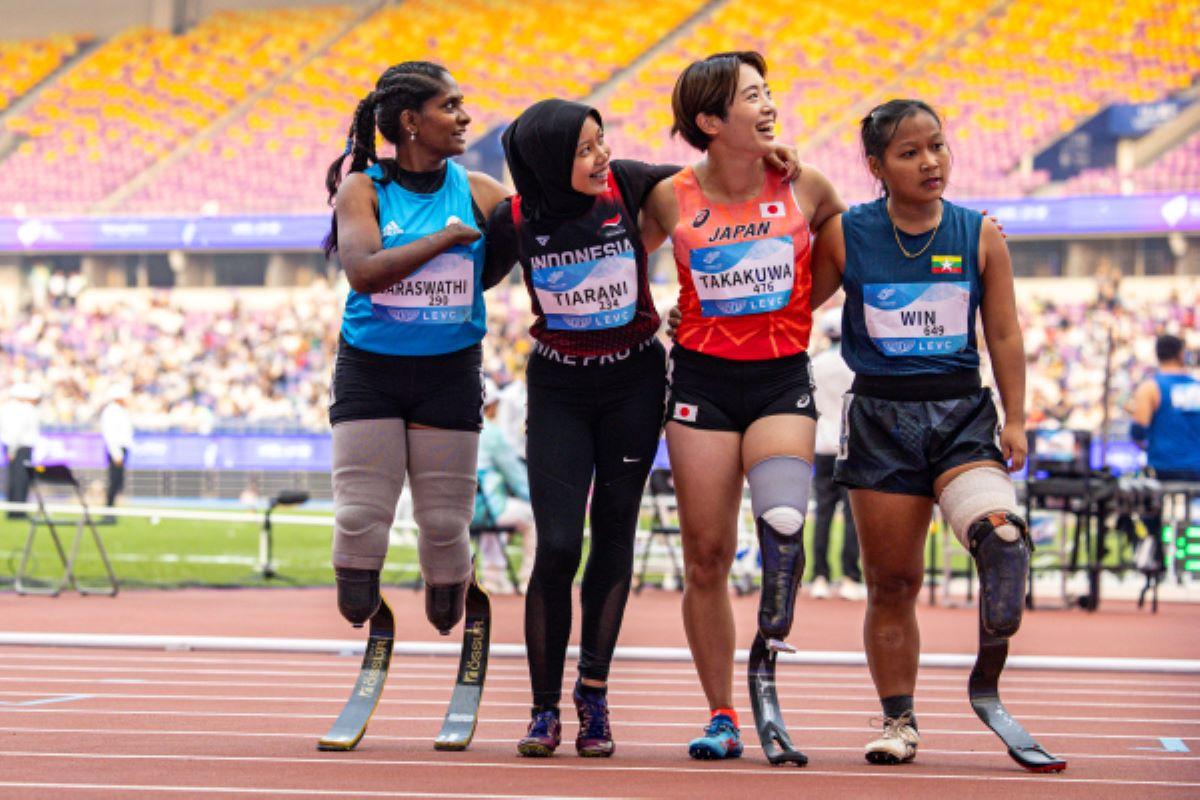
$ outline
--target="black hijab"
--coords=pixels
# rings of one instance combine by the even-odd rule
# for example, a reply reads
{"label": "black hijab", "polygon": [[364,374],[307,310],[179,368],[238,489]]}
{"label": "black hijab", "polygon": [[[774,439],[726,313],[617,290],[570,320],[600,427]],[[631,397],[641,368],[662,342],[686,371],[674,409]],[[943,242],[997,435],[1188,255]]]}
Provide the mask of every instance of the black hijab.
{"label": "black hijab", "polygon": [[517,191],[520,196],[523,215],[532,220],[571,219],[582,215],[593,206],[595,197],[575,191],[571,186],[571,174],[580,132],[589,114],[602,126],[601,117],[596,109],[580,103],[556,99],[547,99],[534,104],[524,111],[502,134],[502,142],[509,168]]}

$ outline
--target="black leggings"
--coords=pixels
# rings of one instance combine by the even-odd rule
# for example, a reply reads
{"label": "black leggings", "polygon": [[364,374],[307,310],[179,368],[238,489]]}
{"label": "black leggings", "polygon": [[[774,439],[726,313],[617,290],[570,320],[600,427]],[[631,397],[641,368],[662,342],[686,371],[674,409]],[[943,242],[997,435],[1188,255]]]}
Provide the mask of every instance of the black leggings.
{"label": "black leggings", "polygon": [[664,350],[656,341],[618,363],[571,367],[534,354],[529,365],[527,448],[531,500],[537,528],[537,549],[525,606],[525,636],[535,707],[558,707],[566,652],[572,621],[572,585],[580,563],[587,501],[595,477],[591,506],[591,547],[583,577],[580,677],[606,681],[629,592],[634,559],[634,541],[642,496],[662,427],[666,383]]}

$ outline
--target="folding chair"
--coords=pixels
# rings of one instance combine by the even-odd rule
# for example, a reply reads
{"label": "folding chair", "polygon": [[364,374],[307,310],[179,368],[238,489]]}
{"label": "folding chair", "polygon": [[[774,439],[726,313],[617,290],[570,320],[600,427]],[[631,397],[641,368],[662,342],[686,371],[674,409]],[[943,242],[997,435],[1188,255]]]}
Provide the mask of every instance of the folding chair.
{"label": "folding chair", "polygon": [[[94,521],[88,509],[81,487],[67,465],[39,465],[25,464],[30,486],[39,507],[30,517],[30,529],[15,580],[14,588],[18,594],[57,596],[68,584],[81,595],[99,595],[116,596],[119,585]],[[47,511],[42,485],[71,486],[82,511],[81,517],[75,521],[76,531],[69,555],[65,551],[56,526],[72,524],[69,520],[54,520]],[[28,570],[34,543],[39,526],[47,528],[64,569],[62,577],[57,584],[31,585]],[[75,567],[86,527],[91,533],[107,575],[108,583],[102,587],[89,587],[78,583],[75,574]]]}
{"label": "folding chair", "polygon": [[650,473],[648,483],[652,502],[653,520],[643,548],[640,567],[634,592],[639,594],[645,583],[650,553],[656,538],[661,537],[666,547],[676,585],[682,590],[683,584],[683,574],[673,540],[680,535],[680,531],[676,499],[669,469],[655,468]]}
{"label": "folding chair", "polygon": [[477,474],[476,491],[476,498],[483,510],[483,519],[480,525],[471,524],[469,534],[475,544],[476,564],[482,564],[481,541],[482,535],[496,535],[500,543],[505,563],[506,573],[517,595],[522,594],[517,572],[508,550],[509,539],[516,533],[516,526],[498,524],[482,486],[484,476],[482,470]]}

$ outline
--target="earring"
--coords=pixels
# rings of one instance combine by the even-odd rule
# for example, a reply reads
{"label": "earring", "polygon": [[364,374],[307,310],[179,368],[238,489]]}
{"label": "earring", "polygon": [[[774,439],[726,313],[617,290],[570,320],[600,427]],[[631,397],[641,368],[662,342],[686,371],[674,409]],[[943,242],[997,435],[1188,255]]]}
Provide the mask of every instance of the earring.
{"label": "earring", "polygon": [[410,130],[410,140],[415,140],[417,136],[417,134],[415,130]]}

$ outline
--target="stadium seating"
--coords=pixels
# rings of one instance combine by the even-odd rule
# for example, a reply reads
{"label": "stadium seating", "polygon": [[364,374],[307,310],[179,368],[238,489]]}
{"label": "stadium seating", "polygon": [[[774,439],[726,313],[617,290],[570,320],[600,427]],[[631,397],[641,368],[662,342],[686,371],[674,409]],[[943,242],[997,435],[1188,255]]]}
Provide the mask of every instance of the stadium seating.
{"label": "stadium seating", "polygon": [[697,156],[681,142],[668,142],[670,86],[687,62],[701,54],[736,47],[757,47],[769,56],[770,77],[780,108],[782,139],[801,142],[802,155],[827,173],[848,201],[859,201],[873,196],[875,188],[861,161],[856,120],[873,105],[894,96],[921,97],[944,113],[956,163],[951,190],[960,197],[1005,197],[1023,194],[1049,181],[1045,173],[1019,171],[1019,162],[1110,103],[1151,101],[1191,85],[1200,73],[1200,1],[1120,0],[1109,4],[1093,0],[1012,0],[989,7],[942,1],[914,26],[907,9],[853,1],[818,7],[769,2],[725,5],[709,22],[625,81],[609,100],[611,137],[623,150],[638,157],[687,163]]}
{"label": "stadium seating", "polygon": [[[6,180],[0,188],[0,214],[113,211],[135,213],[313,212],[324,208],[323,173],[339,152],[356,102],[387,65],[410,59],[431,59],[448,65],[464,88],[476,138],[505,123],[529,103],[546,96],[587,97],[596,93],[618,156],[687,163],[697,154],[670,136],[670,88],[688,61],[719,50],[756,48],[766,53],[780,110],[780,138],[799,143],[803,157],[824,169],[848,201],[866,200],[875,191],[858,155],[857,120],[871,105],[892,96],[921,96],[944,113],[956,162],[951,197],[1010,197],[1045,188],[1050,177],[1025,167],[1033,155],[1110,103],[1155,100],[1194,86],[1200,71],[1200,0],[998,0],[982,5],[956,0],[931,0],[918,22],[907,7],[852,0],[828,4],[796,4],[788,1],[612,0],[600,11],[581,0],[461,0],[405,0],[367,12],[349,6],[218,12],[181,35],[135,27],[110,38],[46,85],[30,107],[4,121],[19,144],[3,158]],[[1061,189],[1070,192],[1155,191],[1196,187],[1197,145],[1193,139],[1155,164],[1122,179],[1108,171],[1085,173]],[[71,56],[78,38],[0,47],[0,107]],[[180,160],[141,183],[130,183],[176,152]]]}
{"label": "stadium seating", "polygon": [[5,42],[0,40],[0,111],[4,111],[16,99],[30,90],[56,70],[66,61],[76,55],[91,38],[85,35],[63,35],[40,39]]}
{"label": "stadium seating", "polygon": [[130,29],[107,41],[43,92],[31,109],[6,122],[9,131],[25,139],[14,154],[4,161],[6,179],[0,187],[0,212],[7,213],[18,204],[31,211],[85,212],[140,172],[165,157],[305,57],[310,47],[352,14],[346,7],[220,12],[179,36],[147,28]]}
{"label": "stadium seating", "polygon": [[515,4],[500,0],[466,0],[452,4],[430,0],[413,0],[384,8],[361,23],[323,54],[272,90],[217,141],[203,141],[182,167],[141,191],[125,208],[144,212],[169,205],[179,211],[314,211],[325,206],[323,177],[328,164],[340,153],[354,108],[386,66],[408,60],[433,60],[450,68],[463,89],[472,122],[470,133],[474,138],[510,120],[532,101],[551,96],[583,98],[695,11],[701,0],[670,0],[649,4],[636,0],[610,0],[601,13],[589,2],[540,0]]}
{"label": "stadium seating", "polygon": [[1056,193],[1064,195],[1088,195],[1135,194],[1189,190],[1194,191],[1200,189],[1200,134],[1195,134],[1164,154],[1149,165],[1125,175],[1119,175],[1115,168],[1085,170],[1075,177],[1060,184]]}

